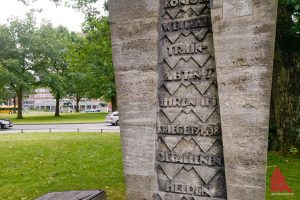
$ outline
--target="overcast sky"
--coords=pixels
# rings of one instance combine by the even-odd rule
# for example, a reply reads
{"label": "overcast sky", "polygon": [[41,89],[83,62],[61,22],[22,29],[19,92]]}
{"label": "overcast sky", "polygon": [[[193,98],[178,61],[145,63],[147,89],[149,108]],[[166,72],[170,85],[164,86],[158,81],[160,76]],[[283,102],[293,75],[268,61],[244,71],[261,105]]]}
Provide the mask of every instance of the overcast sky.
{"label": "overcast sky", "polygon": [[[2,24],[7,23],[7,19],[13,16],[21,18],[24,18],[26,12],[27,12],[32,8],[40,9],[41,8],[43,9],[42,13],[36,14],[39,24],[43,18],[48,19],[46,20],[51,21],[54,26],[62,25],[67,27],[71,31],[80,32],[81,30],[80,26],[84,19],[84,14],[71,8],[67,8],[62,6],[56,7],[54,3],[53,3],[48,0],[39,0],[30,6],[26,6],[20,2],[16,0],[2,0],[0,8],[0,23]],[[102,13],[104,13],[103,6],[104,0],[98,0],[98,5]]]}

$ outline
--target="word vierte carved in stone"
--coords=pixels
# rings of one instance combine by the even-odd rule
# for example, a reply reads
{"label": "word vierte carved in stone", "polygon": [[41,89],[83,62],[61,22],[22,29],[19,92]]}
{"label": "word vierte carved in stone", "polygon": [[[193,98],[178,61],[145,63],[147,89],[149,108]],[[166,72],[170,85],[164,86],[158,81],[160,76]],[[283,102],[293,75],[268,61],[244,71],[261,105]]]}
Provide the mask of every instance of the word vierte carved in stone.
{"label": "word vierte carved in stone", "polygon": [[201,98],[161,98],[159,102],[159,106],[162,107],[186,107],[191,106],[193,107],[200,106],[204,107],[215,106],[217,105],[217,98],[213,97],[205,97]]}
{"label": "word vierte carved in stone", "polygon": [[173,152],[159,152],[157,158],[159,162],[175,163],[180,164],[188,164],[204,166],[222,166],[222,160],[220,157],[210,154],[203,154],[201,153],[196,155],[191,153],[183,153],[181,154]]}
{"label": "word vierte carved in stone", "polygon": [[190,5],[194,5],[204,3],[206,3],[210,0],[165,0],[165,4],[164,4],[166,9],[175,7],[180,6]]}
{"label": "word vierte carved in stone", "polygon": [[204,196],[208,195],[209,197],[212,196],[212,195],[208,188],[207,188],[203,186],[195,186],[183,184],[177,183],[166,182],[165,187],[166,192],[177,193],[182,194],[186,194],[200,196]]}
{"label": "word vierte carved in stone", "polygon": [[198,78],[199,79],[210,79],[215,71],[216,70],[212,68],[208,68],[203,72],[202,70],[196,71],[183,71],[177,72],[179,71],[173,71],[166,74],[165,80],[168,81],[175,81],[190,80],[194,80]]}
{"label": "word vierte carved in stone", "polygon": [[211,25],[210,17],[209,15],[205,15],[196,18],[182,21],[176,20],[178,21],[173,21],[165,23],[162,24],[163,32],[171,32],[185,30],[197,29],[201,28],[208,27]]}
{"label": "word vierte carved in stone", "polygon": [[200,125],[196,126],[192,125],[161,125],[160,127],[159,125],[158,132],[159,134],[178,135],[184,135],[203,136],[216,136],[220,135],[221,131],[220,125],[204,125],[206,126]]}
{"label": "word vierte carved in stone", "polygon": [[174,56],[189,54],[195,54],[203,52],[203,49],[207,49],[207,45],[205,45],[201,43],[197,43],[195,44],[180,44],[172,45],[168,47],[167,46],[169,56],[171,56],[176,55]]}

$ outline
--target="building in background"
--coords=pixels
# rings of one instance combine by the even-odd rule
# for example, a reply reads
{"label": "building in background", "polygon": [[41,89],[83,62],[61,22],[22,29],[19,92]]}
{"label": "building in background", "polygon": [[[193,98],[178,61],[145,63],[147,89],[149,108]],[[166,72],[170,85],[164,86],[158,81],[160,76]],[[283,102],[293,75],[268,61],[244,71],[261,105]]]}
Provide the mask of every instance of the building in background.
{"label": "building in background", "polygon": [[[25,98],[24,99],[23,104],[24,110],[32,110],[51,111],[55,111],[55,108],[56,102],[49,89],[45,88],[40,88],[35,91],[35,94],[29,96]],[[82,98],[80,102],[79,103],[79,111],[94,112],[94,111],[101,112],[108,112],[108,106],[106,102],[100,99],[92,99]],[[61,112],[75,112],[76,108],[76,102],[74,99],[70,98],[64,98],[60,100],[60,108]],[[13,104],[12,100],[8,100],[8,105],[12,105]]]}

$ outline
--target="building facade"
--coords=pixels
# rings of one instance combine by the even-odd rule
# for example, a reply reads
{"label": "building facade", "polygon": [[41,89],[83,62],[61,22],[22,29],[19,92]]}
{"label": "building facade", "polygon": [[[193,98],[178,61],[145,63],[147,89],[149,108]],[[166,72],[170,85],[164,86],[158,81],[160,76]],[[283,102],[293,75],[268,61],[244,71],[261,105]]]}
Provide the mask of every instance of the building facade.
{"label": "building facade", "polygon": [[[32,110],[55,111],[56,103],[56,101],[49,89],[45,88],[38,88],[40,89],[36,89],[35,93],[25,98],[24,97],[23,105],[25,110]],[[91,112],[93,111],[108,112],[108,107],[106,102],[100,99],[92,99],[82,98],[80,102],[79,103],[79,110],[82,111],[86,111]],[[71,98],[64,98],[60,100],[60,111],[63,112],[75,112],[76,108],[76,100]],[[13,104],[13,101],[8,101],[8,104],[11,105]]]}

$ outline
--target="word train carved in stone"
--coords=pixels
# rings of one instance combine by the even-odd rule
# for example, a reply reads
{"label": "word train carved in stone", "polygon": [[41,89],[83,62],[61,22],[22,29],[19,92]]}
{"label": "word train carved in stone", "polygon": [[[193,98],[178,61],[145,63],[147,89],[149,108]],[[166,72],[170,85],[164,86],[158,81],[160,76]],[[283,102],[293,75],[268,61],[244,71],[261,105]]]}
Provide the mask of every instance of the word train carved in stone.
{"label": "word train carved in stone", "polygon": [[156,164],[157,190],[154,195],[154,200],[180,200],[227,199],[226,191],[221,129],[215,65],[209,1],[205,0],[161,0],[160,37],[160,52],[158,96],[158,107]]}

